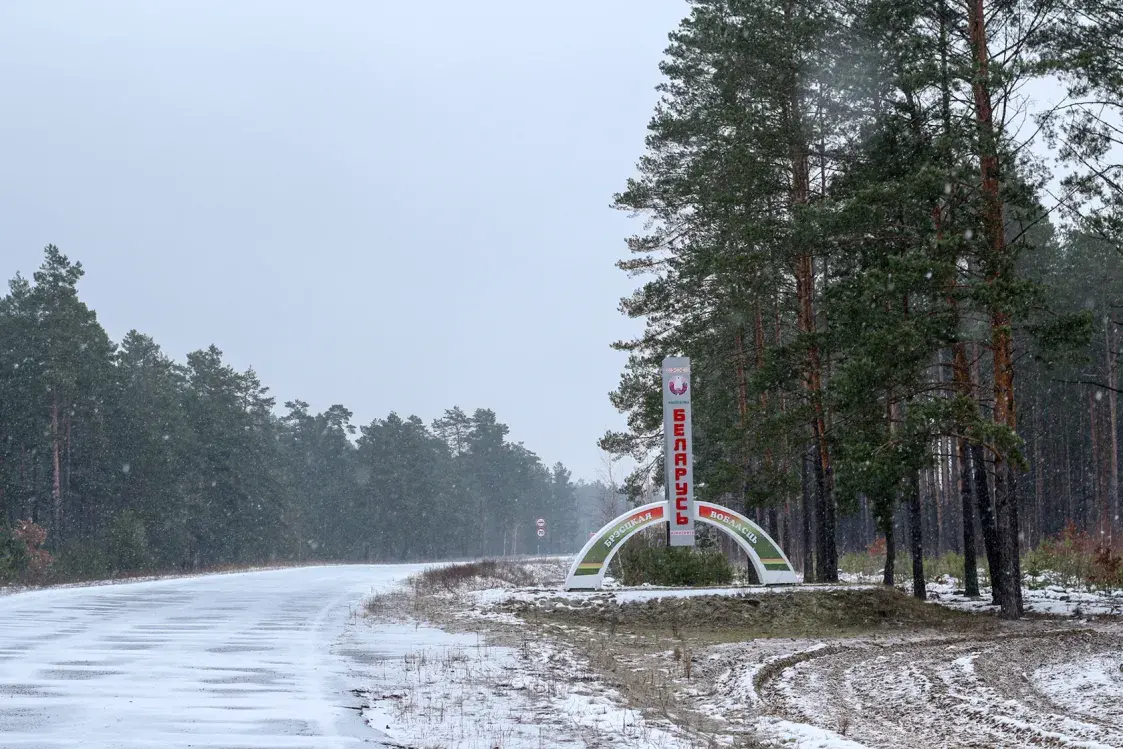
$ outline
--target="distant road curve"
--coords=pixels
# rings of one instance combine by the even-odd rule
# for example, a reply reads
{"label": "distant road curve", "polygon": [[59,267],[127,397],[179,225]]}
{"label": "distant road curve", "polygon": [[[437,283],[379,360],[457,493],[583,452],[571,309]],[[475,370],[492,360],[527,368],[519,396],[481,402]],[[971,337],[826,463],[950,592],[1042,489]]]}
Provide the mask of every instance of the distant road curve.
{"label": "distant road curve", "polygon": [[176,747],[199,749],[313,749],[367,746],[376,737],[358,715],[359,699],[349,692],[378,661],[378,632],[352,615],[372,591],[385,589],[421,568],[417,566],[370,565],[299,568],[86,587],[46,589],[0,597],[0,744],[4,749]]}

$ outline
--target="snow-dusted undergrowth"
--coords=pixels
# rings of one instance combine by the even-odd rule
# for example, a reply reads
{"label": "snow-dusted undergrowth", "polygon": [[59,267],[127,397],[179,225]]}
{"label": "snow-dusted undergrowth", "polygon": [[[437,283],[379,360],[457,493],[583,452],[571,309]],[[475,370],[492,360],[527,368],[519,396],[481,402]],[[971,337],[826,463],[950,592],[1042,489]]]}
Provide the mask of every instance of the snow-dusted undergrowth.
{"label": "snow-dusted undergrowth", "polygon": [[424,636],[428,643],[397,659],[384,662],[376,681],[366,691],[370,706],[363,712],[369,724],[401,746],[458,749],[537,749],[547,747],[632,747],[636,749],[673,749],[695,746],[666,727],[656,727],[641,714],[621,705],[618,693],[598,687],[595,677],[577,661],[570,659],[552,644],[528,640],[519,648],[490,646],[476,635],[455,635],[428,629]]}
{"label": "snow-dusted undergrowth", "polygon": [[[629,707],[619,691],[606,684],[585,658],[563,642],[533,631],[515,616],[472,603],[477,599],[494,601],[546,593],[564,577],[564,564],[554,560],[528,560],[519,564],[532,585],[518,588],[505,578],[463,577],[455,585],[425,584],[419,577],[411,581],[409,595],[426,597],[430,604],[412,607],[413,612],[434,612],[433,601],[439,604],[441,618],[463,632],[454,634],[429,626],[408,626],[402,640],[416,644],[401,655],[381,661],[377,678],[362,690],[367,702],[363,715],[371,726],[391,738],[391,746],[450,749],[542,749],[546,747],[619,747],[635,749],[694,749],[713,745],[677,728],[671,721],[653,719]],[[370,609],[382,616],[386,606],[376,604]],[[392,631],[398,625],[378,623],[374,626]]]}
{"label": "snow-dusted undergrowth", "polygon": [[[856,749],[910,745],[916,741],[933,746],[987,745],[1017,747],[1045,744],[1093,749],[1123,745],[1119,706],[1123,691],[1118,627],[1092,631],[1086,618],[1123,613],[1123,591],[1078,591],[1038,581],[1024,591],[1027,611],[1073,618],[1056,626],[1031,622],[1008,631],[991,618],[985,627],[941,634],[901,631],[840,638],[790,640],[777,638],[692,646],[693,677],[673,679],[674,697],[719,725],[708,740],[718,742],[751,740],[767,745],[820,749]],[[625,588],[616,584],[602,591],[562,591],[558,585],[518,588],[494,586],[462,592],[457,617],[524,627],[551,613],[700,596],[760,597],[879,587],[871,580],[781,588],[741,587],[694,589]],[[988,596],[970,600],[959,592],[958,581],[946,577],[928,584],[930,602],[956,609],[993,612]],[[644,654],[633,666],[644,673],[674,675],[678,652]]]}
{"label": "snow-dusted undergrowth", "polygon": [[[1025,612],[1032,614],[1041,614],[1080,618],[1088,616],[1123,616],[1123,589],[1090,591],[1053,584],[1036,583],[1023,588],[1023,601]],[[989,588],[983,589],[981,598],[968,598],[963,594],[961,582],[953,577],[943,576],[938,580],[928,583],[927,588],[931,601],[962,610],[975,611],[993,610]]]}

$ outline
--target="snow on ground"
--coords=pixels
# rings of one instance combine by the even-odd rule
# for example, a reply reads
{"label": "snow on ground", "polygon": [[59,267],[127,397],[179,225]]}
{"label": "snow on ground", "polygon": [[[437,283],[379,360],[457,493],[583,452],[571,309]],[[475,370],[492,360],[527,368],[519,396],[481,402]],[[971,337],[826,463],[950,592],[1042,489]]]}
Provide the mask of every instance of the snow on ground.
{"label": "snow on ground", "polygon": [[758,596],[764,594],[795,594],[812,591],[870,589],[878,586],[849,584],[827,585],[808,584],[796,586],[752,586],[697,588],[661,588],[647,585],[634,588],[614,588],[600,591],[588,590],[565,591],[558,588],[532,588],[494,587],[466,592],[467,597],[482,611],[510,602],[522,602],[539,605],[547,603],[551,606],[597,606],[613,603],[620,605],[627,603],[636,603],[667,598],[680,598],[710,596]]}
{"label": "snow on ground", "polygon": [[1055,703],[1075,713],[1097,720],[1110,720],[1118,717],[1123,707],[1123,654],[1117,653],[1113,655],[1099,654],[1075,659],[1069,662],[1038,669],[1033,672],[1031,682],[1035,688]]}
{"label": "snow on ground", "polygon": [[[361,614],[365,597],[396,588],[425,567],[419,566],[330,566],[143,581],[99,586],[67,586],[13,593],[0,599],[0,745],[5,749],[90,748],[311,749],[369,746],[457,749],[540,749],[547,747],[624,747],[634,749],[684,749],[700,745],[667,723],[659,724],[624,706],[620,695],[605,687],[582,661],[528,635],[520,647],[492,647],[478,634],[450,634],[420,623],[404,625],[378,621]],[[544,582],[551,574],[549,562],[528,563],[535,580]]]}
{"label": "snow on ground", "polygon": [[[1096,616],[1123,616],[1123,589],[1092,589],[1063,582],[1058,575],[1048,572],[1037,575],[1025,575],[1023,583],[1023,605],[1026,613],[1069,617]],[[990,588],[983,587],[979,598],[969,598],[964,595],[962,582],[954,577],[944,575],[926,583],[930,601],[958,609],[977,612],[992,611]],[[852,585],[880,584],[882,574],[840,573],[840,582]],[[897,587],[911,594],[911,578],[897,580]]]}
{"label": "snow on ground", "polygon": [[[1034,579],[1024,593],[1027,611],[1065,616],[1078,620],[1063,623],[1025,622],[1020,626],[946,633],[900,632],[819,641],[774,639],[712,645],[697,650],[694,682],[679,685],[677,695],[694,699],[691,708],[720,722],[727,738],[752,734],[766,745],[827,749],[875,749],[923,744],[934,748],[963,746],[1123,748],[1123,631],[1116,624],[1089,622],[1086,617],[1123,613],[1123,591],[1081,591]],[[465,593],[465,617],[519,619],[494,609],[510,602],[525,602],[542,611],[708,595],[740,596],[875,587],[864,580],[836,585],[775,588],[735,587],[702,589],[610,588],[600,591],[562,591],[558,587],[529,589],[489,589]],[[959,590],[958,580],[943,578],[928,585],[931,601],[956,608],[993,612],[988,597],[968,600]],[[648,666],[658,672],[660,654],[652,653]]]}
{"label": "snow on ground", "polygon": [[[364,693],[369,705],[363,712],[369,724],[390,737],[391,746],[434,746],[443,749],[540,749],[544,747],[622,747],[636,749],[677,749],[697,746],[695,741],[666,724],[657,726],[638,712],[622,705],[620,695],[600,685],[597,678],[550,643],[527,640],[520,648],[490,646],[477,635],[453,635],[433,629],[402,627],[403,636],[414,648],[403,658],[384,662]],[[417,648],[419,636],[424,644]]]}
{"label": "snow on ground", "polygon": [[[861,642],[787,668],[765,687],[765,699],[792,718],[840,730],[856,740],[874,746],[900,746],[919,743],[931,746],[982,746],[1027,747],[1043,745],[1092,748],[1123,747],[1123,718],[1117,709],[1091,717],[1088,712],[1052,701],[1048,693],[1033,687],[1026,673],[1042,674],[1067,668],[1071,654],[1086,651],[1119,666],[1119,634],[1066,628],[1039,628],[1017,634],[981,638],[931,639],[892,643]],[[1110,692],[1100,690],[1096,693],[1110,700]]]}
{"label": "snow on ground", "polygon": [[1047,746],[1098,749],[1123,747],[1123,716],[1119,709],[1123,695],[1123,652],[1120,627],[1112,623],[1094,631],[1069,624],[1058,626],[1036,623],[1012,632],[941,635],[906,634],[861,636],[823,642],[773,639],[722,644],[699,654],[698,679],[707,684],[699,698],[702,711],[725,716],[732,727],[751,727],[760,741],[777,745],[833,749],[986,746],[1009,748]]}
{"label": "snow on ground", "polygon": [[[768,744],[814,749],[854,749],[924,743],[937,747],[982,740],[1005,746],[1123,747],[1123,650],[1117,630],[1033,631],[1028,636],[959,641],[848,639],[844,647],[817,641],[767,640],[719,645],[698,651],[695,679],[687,691],[701,712],[730,727],[725,737],[693,734],[631,709],[571,647],[543,636],[522,620],[491,608],[519,599],[545,607],[617,604],[681,596],[795,594],[794,588],[628,589],[568,593],[546,585],[557,578],[557,561],[526,563],[537,588],[496,587],[462,594],[468,609],[459,613],[485,629],[495,616],[522,628],[523,642],[507,647],[491,646],[481,634],[451,634],[422,624],[388,624],[359,614],[364,595],[397,587],[423,566],[314,567],[19,592],[0,598],[0,744],[4,749],[178,747],[205,749],[312,749],[369,745],[455,749],[539,749],[543,747],[620,747],[654,749],[719,745],[753,731]],[[1092,593],[1045,585],[1026,591],[1027,609],[1092,616],[1122,611],[1123,593]],[[929,585],[939,604],[986,609],[986,601],[965,599],[951,579]],[[850,586],[803,586],[798,590],[854,588]]]}
{"label": "snow on ground", "polygon": [[625,706],[622,697],[590,670],[587,663],[562,645],[526,633],[519,647],[492,646],[481,633],[451,634],[428,626],[375,623],[385,642],[404,655],[381,661],[360,690],[366,704],[363,714],[369,725],[387,736],[387,747],[438,747],[445,749],[543,749],[547,747],[620,747],[626,749],[689,749],[710,745],[675,728],[669,721],[656,722]]}
{"label": "snow on ground", "polygon": [[792,722],[772,717],[764,717],[757,721],[754,727],[761,739],[777,747],[792,747],[796,749],[869,749],[864,745],[846,738],[832,731],[805,724]]}
{"label": "snow on ground", "polygon": [[[1023,605],[1026,613],[1072,617],[1097,616],[1123,616],[1123,589],[1111,590],[1085,590],[1053,584],[1046,584],[1029,578],[1030,586],[1023,586]],[[926,585],[931,601],[957,609],[972,611],[995,611],[991,604],[991,594],[989,588],[983,588],[981,598],[969,598],[964,595],[960,581],[951,577],[944,576]]]}
{"label": "snow on ground", "polygon": [[356,612],[365,595],[388,588],[421,568],[407,566],[341,566],[207,576],[105,586],[53,588],[13,594],[0,599],[0,745],[7,749],[86,748],[307,749],[359,747],[378,737],[360,720],[360,701],[350,691],[384,661],[400,658],[413,645],[407,640],[386,639]]}
{"label": "snow on ground", "polygon": [[[613,603],[618,605],[659,599],[706,596],[758,596],[764,594],[801,593],[810,591],[870,589],[879,585],[863,577],[853,581],[830,585],[809,584],[796,586],[742,586],[718,588],[661,588],[650,586],[631,588],[615,587],[597,591],[566,591],[556,587],[518,588],[513,586],[488,588],[472,591],[467,594],[481,613],[507,602],[518,601],[538,605],[548,602],[552,606],[598,606]],[[1022,588],[1026,613],[1074,617],[1095,616],[1123,616],[1123,589],[1092,591],[1050,584]],[[944,576],[927,584],[929,601],[953,608],[977,612],[996,611],[992,605],[989,588],[984,588],[980,598],[969,598],[963,594],[961,583],[954,578]],[[907,581],[900,587],[911,593],[911,583]],[[510,615],[494,614],[505,621]]]}

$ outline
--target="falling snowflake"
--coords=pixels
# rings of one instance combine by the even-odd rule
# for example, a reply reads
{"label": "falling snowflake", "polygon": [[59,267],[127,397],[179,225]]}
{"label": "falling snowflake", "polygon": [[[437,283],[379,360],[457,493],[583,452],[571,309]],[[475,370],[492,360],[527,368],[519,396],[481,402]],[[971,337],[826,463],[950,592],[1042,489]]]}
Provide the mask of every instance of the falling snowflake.
{"label": "falling snowflake", "polygon": [[974,235],[974,231],[969,228],[965,230],[964,235],[965,239],[969,241],[973,239]]}
{"label": "falling snowflake", "polygon": [[124,463],[121,468],[122,472],[122,473],[127,474],[131,471],[131,467],[129,463]]}

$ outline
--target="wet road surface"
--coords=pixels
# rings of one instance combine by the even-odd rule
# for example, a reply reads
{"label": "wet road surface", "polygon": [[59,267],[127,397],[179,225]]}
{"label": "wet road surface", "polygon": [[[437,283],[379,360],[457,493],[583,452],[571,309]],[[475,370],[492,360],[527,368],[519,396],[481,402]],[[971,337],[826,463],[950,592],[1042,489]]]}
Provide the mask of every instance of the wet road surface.
{"label": "wet road surface", "polygon": [[409,566],[339,566],[267,571],[87,587],[59,588],[0,596],[0,747],[11,749],[150,747],[188,747],[211,749],[314,749],[371,745],[378,737],[362,722],[352,690],[388,653],[380,653],[378,631],[357,616],[363,599],[418,570]]}

